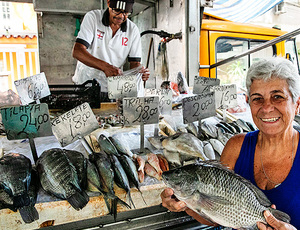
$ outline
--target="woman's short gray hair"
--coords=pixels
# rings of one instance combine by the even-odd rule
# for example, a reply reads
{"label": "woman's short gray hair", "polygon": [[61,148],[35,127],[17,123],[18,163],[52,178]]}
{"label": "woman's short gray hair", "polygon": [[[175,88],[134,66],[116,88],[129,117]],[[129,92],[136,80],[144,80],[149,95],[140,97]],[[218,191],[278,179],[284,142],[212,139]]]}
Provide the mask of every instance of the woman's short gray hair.
{"label": "woman's short gray hair", "polygon": [[260,60],[252,64],[247,73],[246,82],[246,86],[249,95],[251,85],[254,80],[262,80],[266,81],[276,78],[286,80],[289,87],[289,90],[292,95],[293,102],[297,101],[300,95],[300,81],[299,70],[294,66],[292,62],[286,59],[278,57],[273,57],[275,58],[265,59]]}

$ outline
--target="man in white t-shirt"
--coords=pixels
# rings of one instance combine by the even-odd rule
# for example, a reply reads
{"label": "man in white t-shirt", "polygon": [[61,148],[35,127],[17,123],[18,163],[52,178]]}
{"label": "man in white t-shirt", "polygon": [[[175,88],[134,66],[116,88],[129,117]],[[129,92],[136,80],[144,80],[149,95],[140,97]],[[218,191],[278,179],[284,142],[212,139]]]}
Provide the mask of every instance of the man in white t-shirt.
{"label": "man in white t-shirt", "polygon": [[[134,2],[134,0],[107,0],[108,9],[104,10],[94,10],[90,11],[84,16],[73,50],[73,57],[77,59],[78,61],[74,75],[72,79],[75,84],[81,84],[88,80],[97,79],[101,86],[102,97],[107,97],[107,77],[121,75],[122,72],[121,67],[125,64],[127,57],[130,64],[130,69],[137,67],[141,65],[141,48],[140,33],[137,27],[128,17],[132,11]],[[146,68],[142,67],[140,71],[142,74],[142,80],[147,81],[151,72]]]}

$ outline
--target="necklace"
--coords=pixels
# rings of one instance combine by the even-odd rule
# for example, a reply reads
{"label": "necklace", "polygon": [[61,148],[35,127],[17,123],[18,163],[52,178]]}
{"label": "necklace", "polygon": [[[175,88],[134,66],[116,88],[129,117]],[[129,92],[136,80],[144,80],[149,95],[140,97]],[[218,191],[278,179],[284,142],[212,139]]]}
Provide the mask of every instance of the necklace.
{"label": "necklace", "polygon": [[[282,183],[278,183],[271,180],[266,173],[263,165],[262,156],[262,141],[261,139],[260,148],[260,156],[261,164],[263,171],[264,174],[268,181],[272,183],[273,184],[275,184],[275,188],[279,186]],[[292,157],[291,162],[292,160],[292,164],[293,166],[294,156],[294,139],[295,135],[293,131],[292,144]]]}

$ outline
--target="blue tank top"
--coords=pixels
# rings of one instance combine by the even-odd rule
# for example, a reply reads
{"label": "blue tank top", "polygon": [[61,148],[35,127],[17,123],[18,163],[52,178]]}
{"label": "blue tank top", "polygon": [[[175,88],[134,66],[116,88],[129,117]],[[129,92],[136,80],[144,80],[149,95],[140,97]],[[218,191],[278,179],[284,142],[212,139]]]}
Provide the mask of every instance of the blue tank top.
{"label": "blue tank top", "polygon": [[[268,198],[273,204],[275,204],[277,209],[285,212],[290,215],[291,219],[291,224],[298,229],[300,229],[300,213],[299,215],[300,200],[300,149],[298,144],[297,150],[293,165],[289,174],[282,184],[277,187],[270,190],[261,190]],[[254,176],[254,156],[259,130],[247,133],[243,142],[239,157],[237,160],[234,171],[238,174],[249,180],[258,187],[255,181]]]}

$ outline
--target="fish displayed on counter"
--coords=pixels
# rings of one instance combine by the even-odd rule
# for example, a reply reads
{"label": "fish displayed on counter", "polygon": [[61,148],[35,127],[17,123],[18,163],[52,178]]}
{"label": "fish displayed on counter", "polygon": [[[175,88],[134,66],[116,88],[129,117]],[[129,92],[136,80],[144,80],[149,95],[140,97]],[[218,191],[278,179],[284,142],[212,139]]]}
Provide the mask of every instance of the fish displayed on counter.
{"label": "fish displayed on counter", "polygon": [[68,201],[74,209],[79,210],[85,207],[89,200],[89,198],[87,194],[81,186],[81,184],[76,168],[71,162],[66,154],[65,150],[57,148],[55,148],[44,151],[39,158],[36,163],[38,172],[40,177],[40,182],[43,189],[48,193],[57,197]]}
{"label": "fish displayed on counter", "polygon": [[20,214],[22,218],[25,223],[30,223],[38,219],[39,219],[39,214],[34,206],[36,201],[37,193],[36,179],[36,175],[32,168],[30,159],[25,156],[21,154],[13,153],[9,153],[0,158],[0,182],[1,188],[0,199],[1,207],[10,209],[15,212],[15,211],[19,210]]}
{"label": "fish displayed on counter", "polygon": [[117,217],[117,204],[119,203],[124,206],[128,208],[131,208],[128,204],[120,199],[115,195],[114,188],[114,178],[115,178],[112,164],[108,154],[104,153],[106,152],[103,152],[99,153],[93,153],[93,154],[89,156],[89,160],[95,165],[98,172],[101,186],[102,192],[106,198],[110,201],[110,214],[113,214],[115,221]]}
{"label": "fish displayed on counter", "polygon": [[[199,158],[202,160],[206,160],[208,159],[204,152],[203,148],[203,144],[202,141],[190,133],[177,133],[174,135],[164,139],[162,142],[162,144],[164,148],[164,152],[165,156],[169,162],[173,162],[178,164],[180,161],[180,165],[182,165],[182,162],[186,160],[190,160],[192,158]],[[173,154],[168,154],[167,152],[171,152]],[[179,153],[179,157],[178,159],[178,155]]]}
{"label": "fish displayed on counter", "polygon": [[230,170],[217,161],[198,161],[196,163],[184,166],[162,173],[163,180],[166,185],[174,190],[174,195],[180,200],[184,201],[188,207],[206,219],[226,227],[238,229],[254,229],[257,222],[267,223],[263,215],[264,210],[268,210],[279,220],[289,223],[290,218],[287,214],[275,209],[271,208],[271,203],[262,191],[261,191],[249,181]]}

